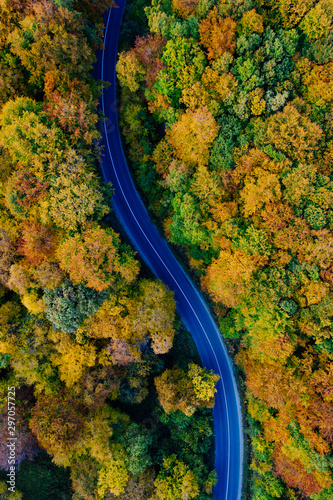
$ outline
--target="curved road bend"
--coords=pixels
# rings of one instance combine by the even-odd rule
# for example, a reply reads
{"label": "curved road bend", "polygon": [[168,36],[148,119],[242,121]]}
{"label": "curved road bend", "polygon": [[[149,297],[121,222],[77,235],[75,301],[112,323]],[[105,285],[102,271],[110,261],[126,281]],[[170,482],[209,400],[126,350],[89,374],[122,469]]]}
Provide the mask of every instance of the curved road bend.
{"label": "curved road bend", "polygon": [[202,296],[196,289],[150,220],[149,216],[135,188],[128,169],[122,147],[117,117],[116,100],[116,75],[117,45],[120,25],[126,0],[117,0],[118,9],[111,9],[105,17],[104,50],[99,52],[95,70],[95,77],[113,83],[108,89],[104,90],[101,102],[102,109],[107,119],[101,123],[102,143],[105,147],[101,165],[105,181],[112,183],[114,190],[113,203],[117,216],[136,249],[155,275],[174,291],[177,308],[182,317],[196,344],[204,366],[220,375],[213,412],[216,447],[216,457],[215,468],[218,475],[218,482],[214,491],[214,500],[240,500],[242,485],[243,439],[241,407],[231,361],[218,329]]}

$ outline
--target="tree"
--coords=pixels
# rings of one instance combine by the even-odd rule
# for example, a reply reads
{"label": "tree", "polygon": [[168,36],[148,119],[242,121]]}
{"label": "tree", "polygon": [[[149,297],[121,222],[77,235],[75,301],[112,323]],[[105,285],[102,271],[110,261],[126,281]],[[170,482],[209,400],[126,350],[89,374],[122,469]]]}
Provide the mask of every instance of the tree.
{"label": "tree", "polygon": [[71,475],[72,485],[74,492],[73,500],[74,499],[94,500],[96,496],[97,486],[98,462],[90,457],[84,456],[84,457],[72,463],[71,468]]}
{"label": "tree", "polygon": [[49,184],[47,181],[43,181],[33,173],[28,170],[23,168],[18,165],[15,171],[9,180],[6,187],[6,200],[10,210],[16,218],[23,218],[27,217],[31,210],[41,199],[45,198]]}
{"label": "tree", "polygon": [[68,393],[62,391],[55,395],[50,395],[40,394],[32,411],[32,417],[29,423],[31,430],[37,437],[39,443],[43,447],[51,454],[61,454],[71,448],[79,438],[83,423],[82,417],[75,402],[70,398]]}
{"label": "tree", "polygon": [[206,406],[213,406],[214,402],[214,394],[216,391],[215,385],[216,385],[220,377],[212,372],[205,369],[194,363],[190,363],[189,366],[188,375],[192,383],[195,396],[201,404],[204,402]]}
{"label": "tree", "polygon": [[163,465],[161,470],[154,483],[156,490],[156,498],[159,500],[185,500],[195,498],[199,493],[198,481],[196,476],[182,461],[178,461],[175,454],[163,459]]}
{"label": "tree", "polygon": [[306,36],[309,41],[312,42],[323,37],[331,29],[331,25],[333,14],[332,8],[330,3],[324,0],[325,1],[319,1],[312,9],[308,11],[299,24],[299,26]]}
{"label": "tree", "polygon": [[160,403],[166,413],[179,410],[183,412],[186,416],[192,416],[197,408],[203,406],[212,407],[214,404],[214,393],[216,392],[215,385],[220,377],[214,373],[191,363],[187,373],[180,368],[175,367],[170,370],[165,370],[162,375],[158,377],[154,380]]}
{"label": "tree", "polygon": [[29,15],[22,20],[20,26],[13,30],[8,39],[12,53],[19,57],[21,63],[29,73],[29,83],[41,88],[43,84],[43,80],[46,72],[60,67],[67,72],[71,79],[77,76],[82,77],[91,70],[94,57],[92,47],[90,47],[82,24],[83,20],[65,7],[59,7],[52,1],[48,0],[42,3],[35,4],[32,8],[33,15]]}
{"label": "tree", "polygon": [[42,109],[42,103],[39,103],[30,98],[20,97],[14,101],[12,100],[7,102],[1,111],[0,118],[1,131],[0,132],[0,141],[9,151],[14,161],[20,161],[24,166],[33,165],[37,156],[40,163],[44,161],[59,158],[61,149],[64,147],[64,137],[61,130],[56,127],[51,125]]}
{"label": "tree", "polygon": [[263,19],[261,15],[257,13],[255,9],[253,9],[248,11],[244,12],[242,18],[240,22],[240,28],[241,32],[247,35],[251,33],[257,33],[261,35],[263,33],[264,29],[263,23]]}
{"label": "tree", "polygon": [[181,15],[181,17],[185,18],[186,19],[190,16],[195,14],[197,9],[198,3],[199,0],[173,0],[172,3],[173,9]]}
{"label": "tree", "polygon": [[129,480],[126,487],[124,492],[116,497],[114,495],[111,495],[104,497],[108,500],[113,500],[117,497],[120,500],[145,500],[152,497],[152,499],[155,490],[154,486],[155,474],[152,469],[148,469],[145,473],[142,473],[137,476],[129,475]]}
{"label": "tree", "polygon": [[35,267],[33,274],[36,280],[40,287],[44,289],[53,289],[58,288],[65,279],[66,275],[60,268],[56,262],[45,262],[40,265]]}
{"label": "tree", "polygon": [[0,481],[0,496],[1,500],[22,500],[23,498],[23,494],[19,491],[15,489],[14,493],[8,490],[8,484],[4,481]]}
{"label": "tree", "polygon": [[123,51],[119,57],[116,68],[119,82],[122,88],[127,88],[130,92],[135,92],[140,88],[140,83],[144,81],[146,71],[135,51],[133,50],[124,53]]}
{"label": "tree", "polygon": [[167,130],[167,141],[173,148],[175,155],[181,160],[195,165],[198,164],[207,165],[209,158],[209,150],[211,146],[218,134],[219,128],[211,112],[208,111],[207,106],[194,111],[188,111],[182,114],[179,120],[172,126],[171,130]]}
{"label": "tree", "polygon": [[161,282],[155,281],[141,280],[139,284],[139,291],[140,295],[136,311],[132,317],[132,328],[134,333],[138,332],[140,337],[148,334],[152,340],[152,348],[155,354],[163,354],[169,351],[172,346],[174,335],[175,307],[175,303],[172,292],[167,289]]}
{"label": "tree", "polygon": [[57,238],[53,230],[42,225],[31,221],[22,222],[21,229],[22,227],[22,235],[18,242],[18,252],[25,256],[30,265],[36,266],[46,261],[55,260],[55,249],[57,241]]}
{"label": "tree", "polygon": [[214,300],[221,302],[228,307],[235,307],[239,301],[242,295],[246,293],[249,284],[256,267],[252,258],[248,255],[241,251],[237,250],[233,253],[229,250],[221,250],[219,257],[213,260],[211,265],[207,269],[206,275],[202,280],[203,287],[213,296]]}
{"label": "tree", "polygon": [[85,343],[84,345],[80,345],[72,341],[68,334],[62,334],[59,341],[55,346],[58,352],[58,355],[53,355],[51,359],[53,364],[58,367],[60,379],[65,383],[67,387],[71,387],[80,380],[86,369],[95,365],[96,357],[96,347],[90,343]]}
{"label": "tree", "polygon": [[124,251],[120,252],[120,241],[118,236],[111,228],[103,229],[96,225],[88,228],[81,234],[77,234],[65,240],[57,249],[57,255],[62,269],[69,273],[70,279],[75,283],[85,283],[89,288],[93,288],[100,292],[107,289],[111,286],[115,286],[117,282],[123,280],[127,283],[134,280],[139,271],[139,266],[137,262],[130,253]]}
{"label": "tree", "polygon": [[[45,108],[48,117],[60,126],[65,133],[69,134],[73,143],[83,140],[86,144],[90,145],[99,138],[99,134],[96,128],[96,124],[98,120],[97,108],[97,102],[91,97],[85,99],[74,89],[64,96],[56,92],[52,93]],[[79,84],[79,80],[76,82]]]}
{"label": "tree", "polygon": [[9,278],[9,271],[12,265],[15,261],[17,257],[15,246],[14,244],[16,239],[7,231],[3,229],[0,229],[0,282],[5,286]]}
{"label": "tree", "polygon": [[129,472],[135,476],[144,473],[147,468],[152,464],[152,460],[149,454],[149,447],[152,443],[153,437],[147,429],[135,423],[131,423],[126,430],[125,434],[121,438],[121,442],[124,446],[128,454],[127,461],[127,465]]}
{"label": "tree", "polygon": [[282,19],[283,27],[288,29],[296,26],[306,13],[310,9],[314,3],[314,0],[303,0],[299,1],[293,0],[281,0],[277,6],[280,15]]}
{"label": "tree", "polygon": [[169,240],[176,244],[189,246],[196,245],[204,245],[207,232],[204,227],[200,224],[201,220],[201,216],[199,206],[196,202],[195,198],[190,194],[186,192],[183,196],[181,193],[177,193],[173,200],[172,204],[174,212],[170,226],[171,236]]}
{"label": "tree", "polygon": [[235,36],[236,22],[227,16],[224,20],[218,13],[216,7],[214,7],[205,19],[201,21],[199,26],[200,42],[208,51],[208,59],[216,59],[226,52],[234,53],[236,46]]}
{"label": "tree", "polygon": [[69,231],[74,230],[83,225],[91,219],[99,221],[110,210],[106,202],[105,195],[96,182],[93,182],[93,176],[89,173],[84,181],[82,180],[78,184],[74,184],[72,178],[63,176],[58,177],[53,184],[50,190],[50,195],[44,213],[45,223],[49,222],[49,218],[59,228]]}
{"label": "tree", "polygon": [[294,103],[288,103],[285,107],[283,111],[277,113],[268,119],[267,124],[266,142],[274,145],[275,148],[288,155],[291,159],[296,160],[310,161],[313,157],[314,152],[318,147],[322,138],[322,130],[318,125],[310,121],[308,117],[300,113]]}
{"label": "tree", "polygon": [[94,290],[89,289],[83,285],[74,285],[67,279],[62,285],[52,290],[46,289],[43,296],[46,306],[46,317],[52,324],[55,330],[61,330],[66,333],[73,333],[82,323],[84,318],[87,318],[97,311],[100,305],[106,297],[105,293],[99,293]]}
{"label": "tree", "polygon": [[304,495],[309,496],[320,493],[322,489],[331,486],[332,482],[329,472],[317,472],[319,471],[308,472],[302,463],[299,459],[292,459],[288,457],[282,452],[280,447],[278,447],[274,454],[275,466],[276,471],[280,474],[283,479],[294,488],[298,488]]}
{"label": "tree", "polygon": [[101,469],[98,473],[98,494],[100,498],[104,498],[105,493],[109,492],[114,494],[117,496],[124,492],[129,479],[129,475],[126,466],[124,454],[120,452],[117,457],[111,458],[107,467]]}
{"label": "tree", "polygon": [[174,40],[170,40],[166,43],[161,60],[167,67],[161,70],[154,85],[155,90],[160,94],[169,97],[173,106],[178,105],[182,90],[186,87],[199,80],[204,70],[206,60],[205,55],[194,40],[183,37],[178,37]]}

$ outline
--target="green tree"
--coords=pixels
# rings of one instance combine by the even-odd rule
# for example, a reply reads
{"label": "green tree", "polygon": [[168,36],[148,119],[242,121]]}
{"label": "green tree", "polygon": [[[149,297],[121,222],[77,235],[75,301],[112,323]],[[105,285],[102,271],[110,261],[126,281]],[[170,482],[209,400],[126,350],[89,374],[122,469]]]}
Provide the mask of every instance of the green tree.
{"label": "green tree", "polygon": [[129,472],[135,476],[137,476],[145,471],[152,463],[152,459],[149,453],[149,447],[152,443],[153,437],[151,433],[145,428],[135,423],[131,423],[126,430],[125,434],[121,437],[121,441],[125,448],[128,454],[127,461],[127,465]]}
{"label": "green tree", "polygon": [[193,472],[182,462],[177,460],[176,454],[164,459],[162,468],[154,483],[156,488],[156,498],[159,500],[182,500],[196,498],[199,493],[197,478]]}
{"label": "green tree", "polygon": [[160,71],[154,87],[158,93],[169,97],[174,106],[178,105],[182,90],[191,84],[200,79],[204,69],[206,61],[205,55],[194,40],[182,37],[178,37],[174,40],[169,40],[166,45],[161,60],[167,67]]}
{"label": "green tree", "polygon": [[46,305],[46,317],[52,324],[55,330],[61,330],[66,333],[73,333],[82,323],[84,319],[96,312],[103,301],[106,297],[105,293],[99,293],[82,285],[73,285],[70,280],[66,279],[64,283],[57,288],[51,290],[46,289],[43,296],[44,301]]}

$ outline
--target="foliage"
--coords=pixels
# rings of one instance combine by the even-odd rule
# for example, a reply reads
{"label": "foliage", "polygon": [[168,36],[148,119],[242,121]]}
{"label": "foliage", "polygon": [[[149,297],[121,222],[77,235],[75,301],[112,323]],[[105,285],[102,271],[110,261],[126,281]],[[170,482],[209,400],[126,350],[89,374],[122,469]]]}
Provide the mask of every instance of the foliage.
{"label": "foliage", "polygon": [[163,460],[163,465],[160,473],[155,481],[156,491],[156,499],[163,500],[173,499],[178,500],[195,498],[199,493],[196,477],[190,469],[182,462],[177,460],[175,455],[172,455],[168,458]]}
{"label": "foliage", "polygon": [[[222,332],[226,334],[245,379],[249,401],[248,431],[252,445],[249,495],[256,500],[279,498],[329,498],[332,486],[332,439],[329,412],[332,388],[332,265],[332,59],[332,2],[327,0],[232,2],[177,2],[154,2],[145,9],[151,37],[164,38],[157,51],[145,66],[136,48],[121,52],[120,59],[135,56],[141,71],[131,89],[120,74],[122,112],[127,115],[122,124],[124,139],[139,187],[143,190],[151,211],[160,222],[168,241],[176,245],[213,301]],[[175,416],[194,414],[193,385],[189,380],[187,366],[169,367],[154,380],[168,423],[177,421],[179,436],[186,441],[185,418]],[[136,134],[128,134],[130,117],[143,117],[135,120]],[[141,157],[137,145],[140,131],[147,136],[140,144]],[[135,41],[135,47],[145,45],[145,37]],[[133,102],[141,110],[133,115]]]}
{"label": "foliage", "polygon": [[59,329],[66,333],[73,333],[82,323],[84,319],[90,316],[95,312],[106,297],[105,293],[99,293],[93,289],[92,290],[82,285],[73,285],[71,281],[67,279],[62,285],[52,290],[46,289],[43,297],[46,307],[46,316],[52,324],[55,330]]}

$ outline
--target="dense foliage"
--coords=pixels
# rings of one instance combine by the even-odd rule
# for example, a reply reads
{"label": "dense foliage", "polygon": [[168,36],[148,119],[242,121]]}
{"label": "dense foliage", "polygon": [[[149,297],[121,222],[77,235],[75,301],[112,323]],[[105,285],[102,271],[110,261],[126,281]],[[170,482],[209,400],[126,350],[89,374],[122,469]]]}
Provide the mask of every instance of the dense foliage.
{"label": "dense foliage", "polygon": [[[103,82],[95,81],[91,75],[102,26],[102,13],[113,1],[75,0],[2,0],[0,4],[0,422],[0,479],[7,479],[8,455],[7,387],[16,387],[17,491],[11,494],[0,480],[0,498],[48,498],[86,500],[111,499],[186,498],[211,499],[215,481],[211,406],[214,402],[216,375],[202,368],[194,345],[176,317],[173,293],[143,270],[140,275],[140,264],[134,253],[110,225],[114,217],[110,212],[112,188],[102,182],[98,169],[100,150],[97,145],[99,112],[97,106]],[[190,389],[185,404],[181,387]],[[165,398],[170,383],[175,390]]]}
{"label": "dense foliage", "polygon": [[[190,265],[215,304],[222,332],[238,351],[236,359],[246,377],[248,418],[247,431],[252,441],[251,498],[258,500],[305,497],[317,500],[327,500],[333,496],[333,374],[332,370],[333,350],[333,202],[333,107],[333,0],[236,0],[154,0],[145,8],[150,32],[135,40],[135,46],[121,52],[117,66],[122,98],[121,116],[123,134],[137,181],[154,215],[162,221],[168,241],[185,249]],[[162,375],[172,384],[171,373]]]}

